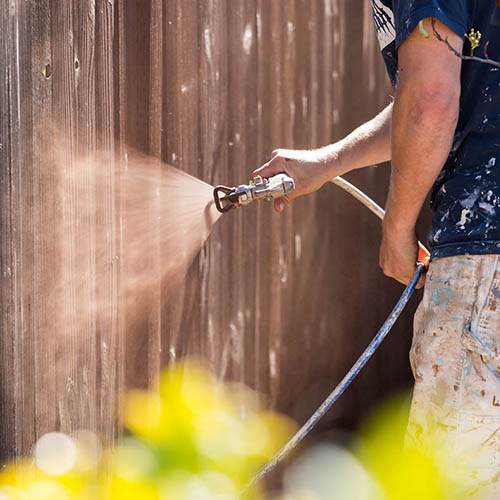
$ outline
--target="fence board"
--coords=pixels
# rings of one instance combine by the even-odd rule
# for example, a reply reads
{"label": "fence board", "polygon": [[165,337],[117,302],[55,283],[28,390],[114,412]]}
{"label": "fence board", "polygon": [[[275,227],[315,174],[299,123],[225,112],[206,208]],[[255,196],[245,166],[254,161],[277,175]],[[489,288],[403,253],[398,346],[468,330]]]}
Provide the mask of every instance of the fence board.
{"label": "fence board", "polygon": [[[1,458],[30,452],[37,437],[51,429],[73,432],[84,426],[99,431],[108,444],[120,429],[115,425],[122,393],[126,388],[150,386],[163,366],[189,353],[205,359],[220,377],[244,382],[269,396],[270,404],[303,422],[349,367],[387,314],[401,290],[382,276],[376,262],[381,227],[370,214],[333,186],[295,202],[280,216],[267,205],[250,206],[222,218],[185,275],[161,279],[171,256],[160,236],[166,203],[175,209],[176,200],[155,199],[155,183],[148,193],[147,227],[139,228],[129,216],[132,192],[124,180],[136,151],[168,163],[210,183],[240,184],[278,147],[310,148],[336,140],[380,110],[388,101],[389,90],[372,25],[368,0],[206,0],[148,0],[140,3],[123,0],[40,0],[34,3],[2,0],[0,35],[0,136],[0,260],[3,276],[0,292],[2,331],[0,357],[0,414],[3,444]],[[390,389],[409,382],[407,354],[412,311],[407,311],[387,343],[323,424],[352,428],[366,409]],[[383,203],[387,186],[387,168],[354,173],[349,177]],[[143,269],[148,271],[147,295],[138,283],[137,300],[131,302],[129,282],[137,264],[136,243],[141,229],[144,233]],[[99,169],[84,159],[99,154]],[[151,162],[159,179],[165,166]]]}
{"label": "fence board", "polygon": [[19,146],[18,133],[19,123],[18,116],[20,112],[15,94],[18,87],[18,75],[15,70],[18,58],[15,41],[16,17],[8,0],[2,0],[0,22],[0,57],[5,63],[0,66],[1,75],[0,98],[2,109],[0,116],[0,162],[3,174],[0,179],[0,215],[2,232],[5,236],[1,239],[0,252],[2,279],[3,285],[0,289],[0,308],[2,331],[8,333],[0,336],[0,348],[3,355],[3,361],[0,365],[1,388],[0,405],[0,417],[3,425],[11,430],[4,438],[4,445],[0,452],[0,458],[4,460],[16,452],[16,396],[18,396],[18,388],[12,375],[16,367],[14,362],[15,346],[15,338],[12,334],[18,327],[18,296],[15,283],[17,269],[15,260],[16,240],[12,237],[15,224],[13,217],[16,209],[12,175],[16,168]]}

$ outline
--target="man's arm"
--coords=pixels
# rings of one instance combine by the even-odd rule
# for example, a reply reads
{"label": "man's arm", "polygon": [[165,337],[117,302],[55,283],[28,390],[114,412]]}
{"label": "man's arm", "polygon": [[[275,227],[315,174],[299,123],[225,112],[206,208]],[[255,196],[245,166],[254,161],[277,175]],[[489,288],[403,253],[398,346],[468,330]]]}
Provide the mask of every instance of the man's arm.
{"label": "man's arm", "polygon": [[[390,104],[374,118],[356,129],[341,141],[315,150],[291,150],[279,149],[274,151],[271,160],[258,169],[254,171],[254,175],[260,175],[264,177],[270,177],[278,173],[285,172],[295,180],[296,189],[287,197],[291,199],[315,191],[336,176],[341,175],[352,170],[388,161],[391,153],[390,140],[390,127],[393,104]],[[275,201],[275,209],[282,212],[284,200],[280,199]]]}
{"label": "man's arm", "polygon": [[393,103],[391,103],[374,118],[357,128],[342,140],[331,146],[336,153],[338,164],[334,164],[328,178],[329,180],[337,175],[341,175],[353,170],[389,161],[391,153],[390,135],[391,123],[393,108]]}
{"label": "man's arm", "polygon": [[[392,165],[390,189],[383,226],[383,238],[380,254],[380,264],[385,274],[407,284],[414,272],[417,255],[417,244],[415,225],[425,198],[448,157],[457,123],[459,109],[461,61],[444,44],[432,36],[425,40],[417,28],[398,49],[399,68],[398,83],[392,118]],[[443,24],[436,21],[437,30],[457,51],[462,52],[464,40]],[[425,19],[424,26],[432,34],[431,19]]]}

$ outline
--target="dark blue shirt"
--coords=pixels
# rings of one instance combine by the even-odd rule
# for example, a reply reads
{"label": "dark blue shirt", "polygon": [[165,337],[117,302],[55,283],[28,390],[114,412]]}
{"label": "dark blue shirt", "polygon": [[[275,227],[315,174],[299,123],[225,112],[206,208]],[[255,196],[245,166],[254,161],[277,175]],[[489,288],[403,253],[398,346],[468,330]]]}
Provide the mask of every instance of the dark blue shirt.
{"label": "dark blue shirt", "polygon": [[[493,66],[465,60],[462,64],[460,109],[458,124],[449,156],[431,192],[431,202],[433,217],[429,240],[433,258],[470,254],[500,254],[500,69]],[[431,17],[438,19],[461,37],[472,28],[482,33],[481,44],[473,54],[482,58],[485,42],[490,41],[487,51],[489,58],[500,61],[500,11],[495,0],[372,0],[375,24],[384,59],[393,85],[397,85],[397,49],[424,18]],[[464,41],[464,54],[470,54],[470,42]]]}

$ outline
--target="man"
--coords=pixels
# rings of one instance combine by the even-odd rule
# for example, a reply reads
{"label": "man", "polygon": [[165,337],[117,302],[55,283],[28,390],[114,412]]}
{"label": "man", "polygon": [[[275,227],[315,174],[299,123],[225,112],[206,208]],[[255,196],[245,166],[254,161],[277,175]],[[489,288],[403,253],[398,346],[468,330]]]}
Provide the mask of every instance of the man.
{"label": "man", "polygon": [[[452,50],[470,52],[470,42],[463,36],[472,29],[481,32],[483,42],[489,40],[488,57],[500,61],[500,9],[494,0],[372,0],[376,28],[386,66],[396,91],[394,102],[374,118],[337,143],[312,151],[275,150],[269,162],[255,172],[267,177],[285,171],[296,180],[296,189],[290,199],[316,190],[333,177],[358,168],[391,160],[392,168],[380,256],[380,264],[385,274],[406,284],[414,272],[417,253],[415,224],[424,201],[431,188],[433,219],[429,239],[433,258],[427,275],[424,297],[415,316],[414,340],[410,357],[416,382],[407,437],[421,443],[430,438],[434,443],[443,433],[451,444],[454,456],[468,459],[475,482],[499,493],[500,461],[500,114],[500,70],[491,65],[461,60]],[[287,200],[276,200],[275,209],[282,211]],[[433,36],[433,24],[438,34],[451,46]],[[483,56],[482,47],[474,55]]]}

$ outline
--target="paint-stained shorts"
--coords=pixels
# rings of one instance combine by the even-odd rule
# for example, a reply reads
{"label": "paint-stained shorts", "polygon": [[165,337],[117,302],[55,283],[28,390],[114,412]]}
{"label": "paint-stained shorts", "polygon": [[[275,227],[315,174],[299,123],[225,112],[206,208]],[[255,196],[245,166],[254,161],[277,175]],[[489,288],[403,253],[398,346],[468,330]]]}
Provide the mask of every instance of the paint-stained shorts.
{"label": "paint-stained shorts", "polygon": [[478,485],[485,498],[500,498],[500,256],[494,255],[443,258],[432,262],[427,276],[423,299],[416,312],[414,323],[414,335],[410,358],[415,384],[407,437],[409,443],[440,443],[444,436],[454,458],[467,462],[467,476]]}

